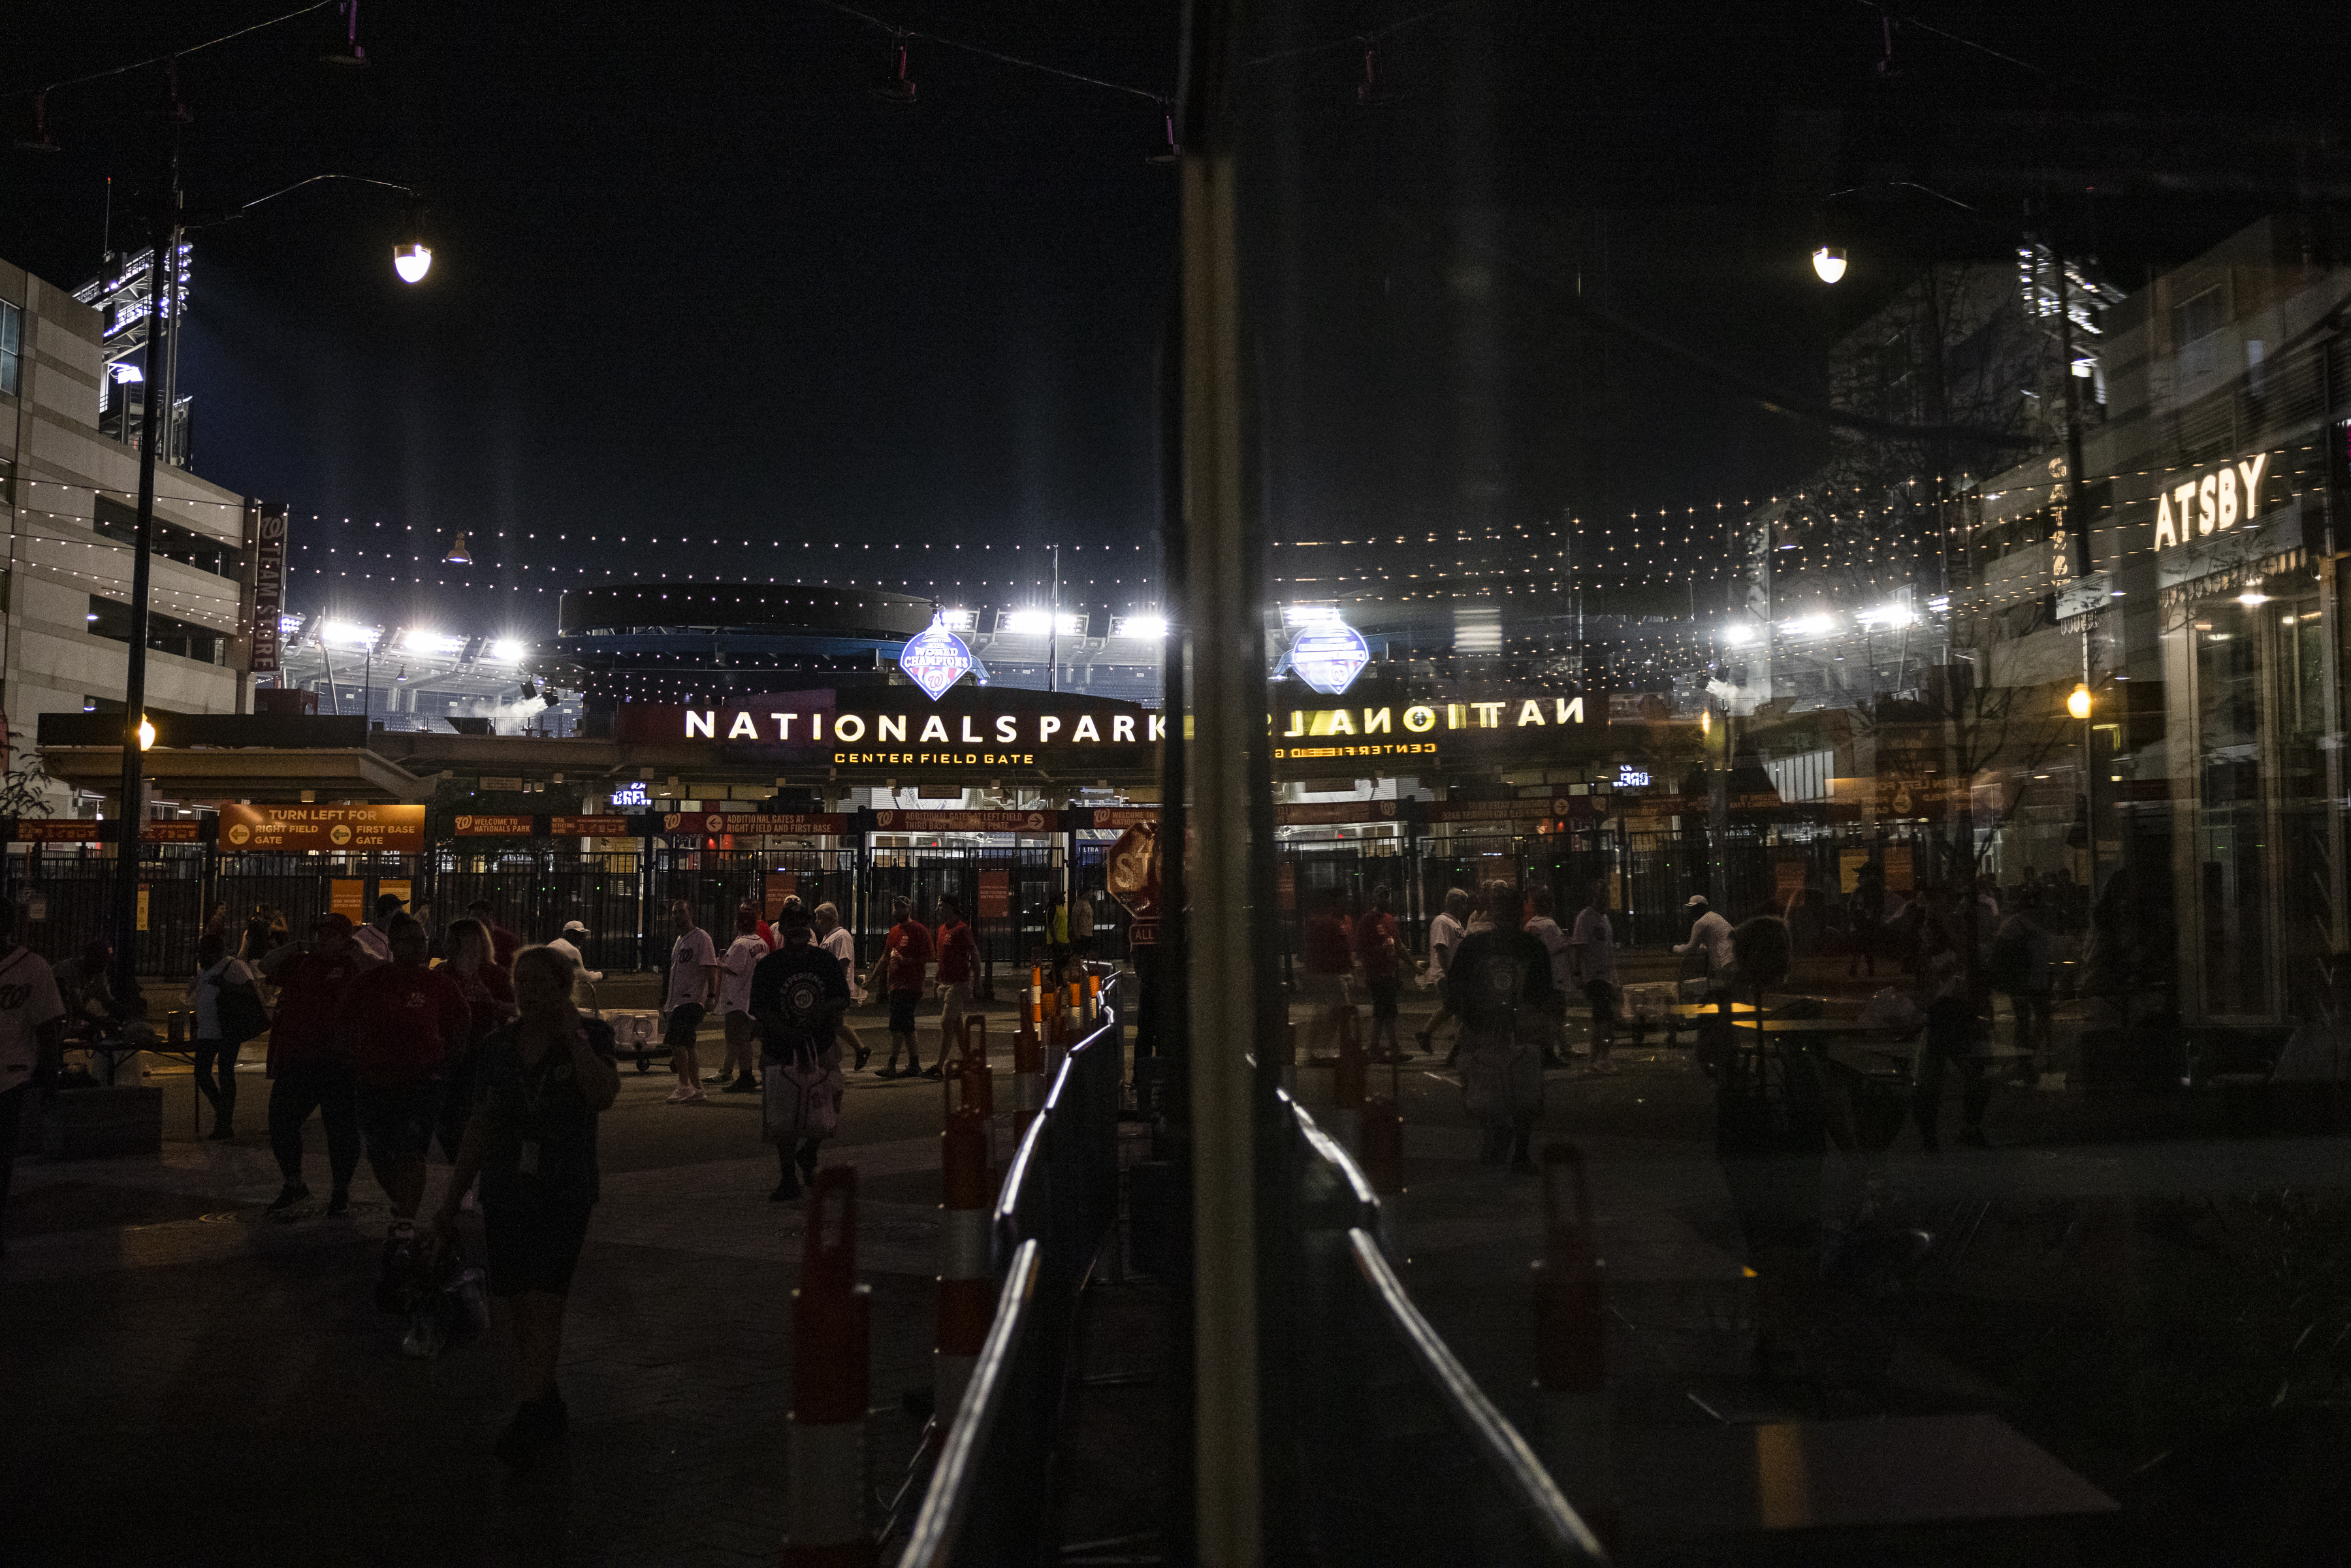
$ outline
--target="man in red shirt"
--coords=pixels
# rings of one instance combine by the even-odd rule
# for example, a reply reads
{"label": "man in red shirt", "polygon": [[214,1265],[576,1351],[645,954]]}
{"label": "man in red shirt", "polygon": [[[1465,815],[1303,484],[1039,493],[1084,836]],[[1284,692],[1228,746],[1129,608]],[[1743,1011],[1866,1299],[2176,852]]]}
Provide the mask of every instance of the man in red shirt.
{"label": "man in red shirt", "polygon": [[338,1217],[348,1212],[350,1184],[361,1154],[353,1074],[338,1050],[348,985],[374,962],[352,941],[353,925],[346,915],[327,913],[316,920],[309,941],[282,944],[260,960],[261,973],[279,988],[278,1006],[269,1030],[267,1072],[273,1082],[267,1119],[272,1145],[285,1184],[266,1212],[281,1215],[311,1196],[302,1178],[302,1126],[313,1110],[319,1112],[325,1127],[332,1182],[328,1214]]}
{"label": "man in red shirt", "polygon": [[937,978],[944,999],[941,1019],[942,1040],[936,1063],[923,1075],[935,1080],[942,1077],[950,1044],[956,1040],[958,1029],[970,1004],[978,960],[977,943],[969,925],[963,921],[958,902],[952,894],[942,894],[936,903],[940,922],[936,941]]}
{"label": "man in red shirt", "polygon": [[1318,895],[1301,933],[1298,997],[1310,1009],[1306,1032],[1310,1056],[1335,1053],[1343,1029],[1342,1013],[1353,1015],[1353,1006],[1349,985],[1354,960],[1350,928],[1338,891],[1330,889]]}
{"label": "man in red shirt", "polygon": [[908,1059],[907,1076],[919,1073],[921,1063],[916,1040],[914,1009],[922,991],[934,946],[929,930],[914,917],[911,899],[902,896],[893,900],[893,925],[884,938],[884,970],[889,998],[891,1051],[888,1061],[875,1075],[885,1079],[900,1076],[895,1065],[902,1042]]}
{"label": "man in red shirt", "polygon": [[1353,936],[1356,957],[1371,993],[1372,1020],[1369,1051],[1373,1061],[1400,1061],[1405,1059],[1398,1039],[1402,956],[1393,908],[1393,889],[1384,884],[1373,889],[1371,909],[1355,922]]}
{"label": "man in red shirt", "polygon": [[392,1202],[394,1240],[405,1239],[423,1195],[426,1151],[440,1116],[446,1063],[465,1049],[470,1036],[470,1008],[455,979],[429,967],[429,939],[421,923],[404,915],[393,920],[388,932],[393,962],[368,970],[351,982],[345,992],[343,1049],[357,1082],[357,1106],[369,1164]]}

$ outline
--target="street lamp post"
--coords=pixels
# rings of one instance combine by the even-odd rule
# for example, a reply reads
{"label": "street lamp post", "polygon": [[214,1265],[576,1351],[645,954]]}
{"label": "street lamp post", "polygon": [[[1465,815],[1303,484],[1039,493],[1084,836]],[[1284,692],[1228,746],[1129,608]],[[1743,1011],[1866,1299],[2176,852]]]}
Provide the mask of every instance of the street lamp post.
{"label": "street lamp post", "polygon": [[[141,836],[145,817],[143,760],[141,751],[158,446],[172,415],[171,378],[166,374],[176,322],[179,250],[188,224],[181,186],[181,129],[186,119],[175,95],[167,109],[168,136],[164,205],[158,218],[151,273],[150,319],[141,368],[147,392],[142,423],[125,693],[125,726],[112,920],[116,995],[129,997],[136,984],[138,948],[137,894],[141,862]],[[322,181],[350,181],[399,191],[408,199],[393,257],[394,271],[406,285],[423,280],[433,258],[423,239],[421,198],[412,187],[366,177],[337,173],[313,176],[221,214],[205,215],[199,226],[228,221],[293,190]],[[160,421],[155,404],[160,394],[165,402]]]}

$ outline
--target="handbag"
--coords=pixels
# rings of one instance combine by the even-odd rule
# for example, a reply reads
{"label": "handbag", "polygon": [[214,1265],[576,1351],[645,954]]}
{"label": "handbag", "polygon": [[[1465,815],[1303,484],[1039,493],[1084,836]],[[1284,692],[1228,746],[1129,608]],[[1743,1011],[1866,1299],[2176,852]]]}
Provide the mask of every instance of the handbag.
{"label": "handbag", "polygon": [[220,987],[215,979],[215,1015],[223,1042],[230,1045],[240,1044],[267,1031],[272,1022],[266,1009],[251,990],[230,990]]}

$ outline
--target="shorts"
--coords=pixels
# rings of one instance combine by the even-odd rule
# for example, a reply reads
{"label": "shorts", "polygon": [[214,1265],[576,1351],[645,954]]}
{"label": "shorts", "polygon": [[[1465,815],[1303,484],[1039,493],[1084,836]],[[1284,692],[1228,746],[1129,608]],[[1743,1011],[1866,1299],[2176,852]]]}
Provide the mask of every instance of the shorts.
{"label": "shorts", "polygon": [[893,991],[889,994],[889,1031],[894,1034],[913,1034],[916,1031],[915,1011],[919,999],[919,993]]}
{"label": "shorts", "polygon": [[1395,1020],[1399,1017],[1400,977],[1389,976],[1383,977],[1374,977],[1369,984],[1374,1021]]}
{"label": "shorts", "polygon": [[434,1135],[445,1098],[446,1084],[436,1076],[413,1084],[386,1087],[360,1083],[357,1092],[357,1113],[367,1155],[371,1164],[381,1166],[409,1157],[423,1158]]}
{"label": "shorts", "polygon": [[1611,981],[1593,980],[1586,983],[1584,988],[1585,995],[1592,1007],[1594,1023],[1613,1023],[1618,1020],[1618,988]]}
{"label": "shorts", "polygon": [[699,1004],[686,1004],[673,1009],[668,1016],[664,1043],[673,1051],[694,1049],[697,1046],[699,1026],[705,1009]]}
{"label": "shorts", "polygon": [[532,1292],[564,1294],[569,1287],[584,1241],[591,1207],[585,1203],[492,1203],[483,1204],[488,1289],[494,1296],[511,1297]]}
{"label": "shorts", "polygon": [[738,1047],[752,1044],[758,1038],[758,1031],[755,1022],[746,1010],[729,1010],[724,1014],[725,1037],[728,1047]]}

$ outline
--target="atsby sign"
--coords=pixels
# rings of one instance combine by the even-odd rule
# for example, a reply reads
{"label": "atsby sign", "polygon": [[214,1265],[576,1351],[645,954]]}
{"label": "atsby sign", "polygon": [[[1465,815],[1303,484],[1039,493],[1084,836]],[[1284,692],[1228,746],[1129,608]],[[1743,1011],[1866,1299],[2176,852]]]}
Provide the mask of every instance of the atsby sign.
{"label": "atsby sign", "polygon": [[2153,544],[2158,550],[2236,528],[2240,522],[2259,518],[2263,509],[2262,486],[2272,455],[2265,452],[2230,461],[2199,472],[2158,494]]}

